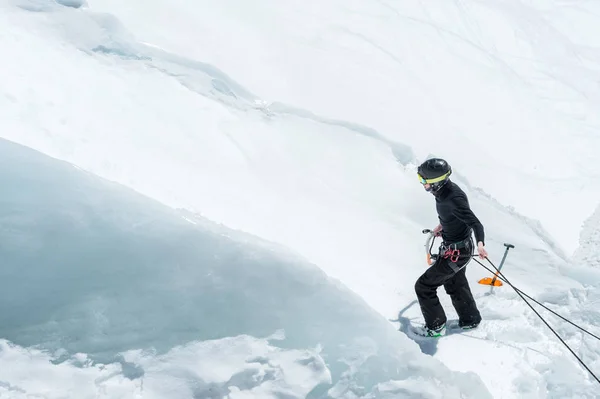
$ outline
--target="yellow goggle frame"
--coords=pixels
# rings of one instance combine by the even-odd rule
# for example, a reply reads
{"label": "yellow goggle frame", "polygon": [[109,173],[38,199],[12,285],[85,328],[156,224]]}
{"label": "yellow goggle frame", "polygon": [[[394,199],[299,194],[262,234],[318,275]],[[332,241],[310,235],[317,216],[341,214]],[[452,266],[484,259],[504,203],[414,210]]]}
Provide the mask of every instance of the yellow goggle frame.
{"label": "yellow goggle frame", "polygon": [[422,177],[419,173],[417,173],[419,180],[421,183],[422,184],[431,184],[439,182],[445,180],[449,175],[450,177],[451,172],[447,172],[447,173],[439,177],[430,179],[426,179]]}

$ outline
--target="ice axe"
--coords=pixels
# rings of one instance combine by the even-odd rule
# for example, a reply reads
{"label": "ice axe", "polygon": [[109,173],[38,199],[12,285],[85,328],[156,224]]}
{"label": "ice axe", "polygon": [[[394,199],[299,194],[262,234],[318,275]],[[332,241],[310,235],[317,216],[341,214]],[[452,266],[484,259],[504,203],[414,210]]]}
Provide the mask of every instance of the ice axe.
{"label": "ice axe", "polygon": [[429,229],[426,229],[422,230],[423,235],[424,234],[428,234],[425,244],[426,256],[426,261],[429,267],[433,264],[436,257],[436,255],[431,255],[431,250],[433,246],[433,241],[435,240],[435,236],[432,230]]}
{"label": "ice axe", "polygon": [[514,248],[514,245],[507,243],[503,244],[506,248],[503,257],[496,273],[495,274],[493,278],[487,277],[480,280],[479,279],[479,284],[485,285],[489,285],[491,286],[490,293],[494,286],[501,286],[503,285],[501,281],[497,279],[501,269],[502,269],[504,263],[510,248]]}

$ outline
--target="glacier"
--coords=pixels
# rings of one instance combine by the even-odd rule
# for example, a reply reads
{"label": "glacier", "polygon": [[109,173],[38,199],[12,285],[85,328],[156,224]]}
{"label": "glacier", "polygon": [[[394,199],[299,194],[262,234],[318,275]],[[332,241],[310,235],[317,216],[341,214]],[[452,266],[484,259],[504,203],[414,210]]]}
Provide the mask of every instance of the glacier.
{"label": "glacier", "polygon": [[[594,29],[593,4],[521,4],[498,8],[488,2],[428,3],[416,9],[383,2],[315,4],[257,2],[251,9],[234,0],[210,8],[207,3],[149,1],[145,2],[10,0],[0,3],[0,44],[7,57],[0,80],[0,136],[14,143],[3,142],[6,196],[2,246],[7,267],[2,272],[0,391],[4,396],[153,397],[420,397],[593,398],[596,383],[507,285],[493,292],[476,282],[488,273],[473,262],[466,272],[485,320],[478,330],[420,346],[404,337],[396,320],[420,322],[412,285],[425,267],[421,229],[436,223],[431,197],[418,186],[414,165],[430,154],[448,156],[456,171],[452,178],[465,188],[488,233],[487,245],[493,260],[500,259],[505,241],[515,244],[504,270],[514,285],[593,332],[600,320],[596,309],[597,263],[597,186],[588,183],[595,178],[594,49]],[[600,352],[597,342],[542,312],[572,347],[595,369]],[[454,313],[447,297],[439,293],[450,318]],[[564,63],[564,49],[579,56]],[[575,30],[569,20],[585,14]],[[282,16],[286,24],[264,24]],[[501,41],[515,31],[514,41]],[[510,141],[523,136],[522,146]]]}

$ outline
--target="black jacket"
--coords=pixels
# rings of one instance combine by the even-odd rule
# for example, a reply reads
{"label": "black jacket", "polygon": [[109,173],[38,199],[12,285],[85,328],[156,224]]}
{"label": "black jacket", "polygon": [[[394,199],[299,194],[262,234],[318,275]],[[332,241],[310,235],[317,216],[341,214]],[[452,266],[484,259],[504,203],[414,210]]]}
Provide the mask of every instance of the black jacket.
{"label": "black jacket", "polygon": [[476,244],[480,241],[485,244],[484,228],[480,221],[474,214],[470,208],[467,196],[463,190],[457,185],[449,180],[435,195],[437,212],[442,228],[442,237],[445,243],[453,243],[467,239],[473,230],[476,240]]}

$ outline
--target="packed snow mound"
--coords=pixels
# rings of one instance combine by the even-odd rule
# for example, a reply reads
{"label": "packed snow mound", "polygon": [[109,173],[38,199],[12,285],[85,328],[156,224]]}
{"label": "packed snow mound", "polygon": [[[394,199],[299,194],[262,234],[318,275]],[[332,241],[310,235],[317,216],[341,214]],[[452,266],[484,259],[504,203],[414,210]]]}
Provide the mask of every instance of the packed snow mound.
{"label": "packed snow mound", "polygon": [[62,398],[76,392],[78,398],[101,398],[128,399],[133,397],[146,398],[246,398],[250,397],[274,399],[284,396],[291,398],[305,398],[316,385],[331,383],[331,376],[321,356],[315,350],[303,350],[281,349],[270,345],[267,339],[258,339],[247,335],[192,343],[175,347],[166,353],[159,355],[149,350],[134,350],[123,353],[120,362],[105,364],[93,362],[87,354],[79,353],[57,360],[57,356],[34,348],[26,349],[0,339],[0,366],[3,370],[0,382],[0,397],[17,399],[38,396],[48,398]]}
{"label": "packed snow mound", "polygon": [[584,222],[580,239],[580,245],[573,257],[574,261],[583,266],[587,266],[600,269],[600,205],[594,213]]}

